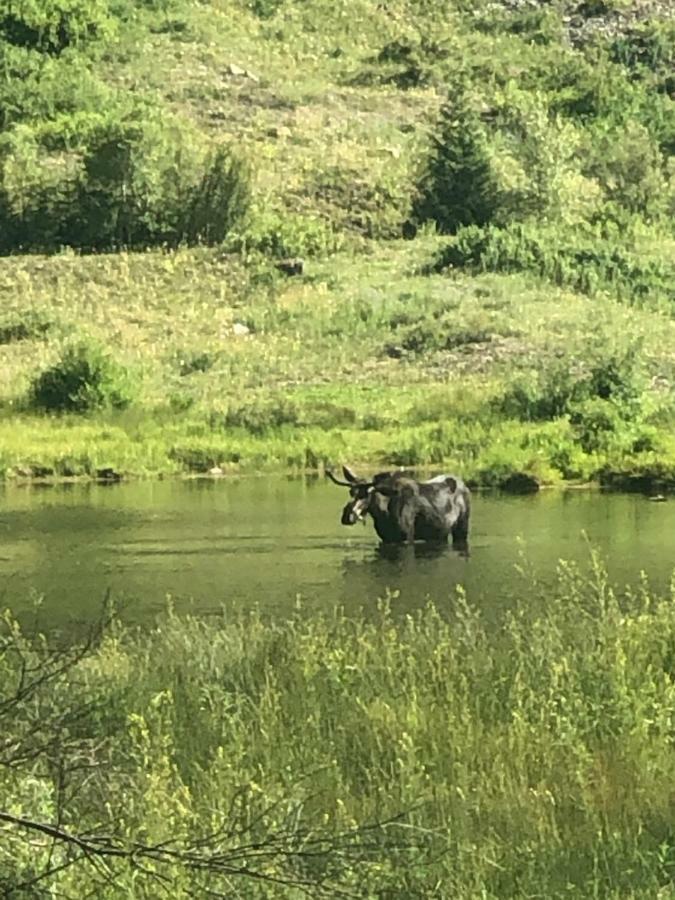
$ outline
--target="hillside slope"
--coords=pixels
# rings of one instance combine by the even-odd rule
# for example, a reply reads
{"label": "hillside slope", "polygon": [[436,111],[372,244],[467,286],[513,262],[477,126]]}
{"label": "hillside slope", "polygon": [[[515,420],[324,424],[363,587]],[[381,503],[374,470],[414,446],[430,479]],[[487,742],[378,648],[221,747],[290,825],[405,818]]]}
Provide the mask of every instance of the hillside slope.
{"label": "hillside slope", "polygon": [[[499,484],[515,471],[527,471],[540,481],[581,480],[659,488],[675,483],[673,304],[675,300],[673,55],[675,20],[667,3],[479,3],[253,0],[82,3],[50,22],[0,20],[4,69],[0,210],[5,259],[0,268],[0,469],[7,477],[91,475],[108,466],[125,473],[273,468],[312,469],[340,459],[376,465],[452,466],[482,484]],[[304,259],[303,274],[287,276],[278,265],[286,256]]]}

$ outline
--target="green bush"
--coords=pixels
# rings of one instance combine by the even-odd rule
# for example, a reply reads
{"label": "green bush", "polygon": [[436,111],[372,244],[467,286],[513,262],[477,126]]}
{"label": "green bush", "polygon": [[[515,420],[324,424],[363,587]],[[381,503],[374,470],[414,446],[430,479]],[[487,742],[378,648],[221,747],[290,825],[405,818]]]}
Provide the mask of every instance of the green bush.
{"label": "green bush", "polygon": [[477,325],[473,327],[467,325],[465,321],[455,314],[451,314],[437,318],[429,317],[402,329],[395,335],[404,349],[416,353],[422,353],[443,350],[453,350],[466,345],[485,342],[492,340],[492,333],[488,328]]}
{"label": "green bush", "polygon": [[599,192],[580,172],[577,153],[581,138],[577,127],[549,113],[547,98],[540,92],[520,90],[510,85],[494,96],[491,108],[480,116],[461,92],[443,107],[430,153],[424,165],[412,216],[418,221],[432,220],[440,231],[452,234],[467,225],[503,224],[535,218],[551,221],[582,219],[595,209]]}
{"label": "green bush", "polygon": [[612,203],[647,221],[659,221],[668,211],[668,184],[666,174],[665,162],[657,144],[645,126],[633,120],[619,128],[603,133],[591,132],[587,142],[588,160],[585,167],[588,174],[599,182],[607,199]]}
{"label": "green bush", "polygon": [[274,258],[325,256],[337,250],[340,244],[339,238],[328,223],[321,218],[298,214],[262,210],[252,213],[246,228],[232,236],[228,243],[228,248],[243,253],[255,251]]}
{"label": "green bush", "polygon": [[[592,417],[597,417],[599,430],[601,414],[613,422],[615,413],[624,421],[635,420],[640,417],[645,383],[639,360],[639,348],[635,344],[619,351],[602,347],[600,337],[597,344],[590,344],[583,358],[576,360],[561,360],[551,364],[543,371],[534,371],[515,379],[502,396],[493,401],[493,407],[504,415],[526,421],[551,420],[571,413],[574,423],[582,426],[586,420],[592,430]],[[601,404],[613,404],[611,410]],[[609,426],[603,430],[612,430]]]}
{"label": "green bush", "polygon": [[280,395],[257,399],[240,405],[232,405],[223,416],[215,414],[212,418],[212,427],[228,430],[234,428],[241,428],[256,436],[285,425],[297,425],[300,419],[300,415],[297,405],[285,397]]}
{"label": "green bush", "polygon": [[596,452],[607,448],[608,442],[621,431],[624,424],[623,418],[619,409],[616,404],[598,397],[593,397],[585,400],[574,407],[570,414],[570,423],[574,427],[576,439],[586,453]]}
{"label": "green bush", "polygon": [[5,252],[23,249],[49,250],[68,245],[90,251],[153,246],[221,242],[232,227],[245,217],[250,198],[250,181],[247,167],[224,147],[210,154],[204,140],[178,120],[137,103],[128,108],[120,107],[105,113],[81,113],[76,116],[64,116],[38,125],[18,124],[0,140],[1,181],[0,186],[0,249]]}
{"label": "green bush", "polygon": [[9,312],[0,314],[0,345],[7,344],[18,341],[34,339],[43,337],[52,325],[51,320],[43,313],[32,309],[28,309],[22,312]]}
{"label": "green bush", "polygon": [[42,53],[58,55],[68,48],[110,35],[115,27],[108,0],[0,0],[0,37],[9,44],[34,50]]}
{"label": "green bush", "polygon": [[375,85],[394,85],[401,90],[423,87],[442,78],[442,68],[439,64],[448,59],[451,49],[422,34],[418,35],[407,34],[405,39],[397,38],[386,43],[377,54],[369,58],[361,70],[355,75],[351,75],[346,79],[347,83],[354,86]]}
{"label": "green bush", "polygon": [[605,239],[596,234],[560,229],[553,231],[530,225],[516,223],[506,227],[487,226],[483,228],[469,226],[460,230],[453,241],[445,246],[436,257],[434,267],[437,271],[452,267],[478,272],[528,272],[556,283],[592,295],[604,290],[622,299],[635,300],[647,299],[664,300],[675,303],[675,266],[669,260],[645,258],[617,240]]}
{"label": "green bush", "polygon": [[653,20],[639,24],[627,31],[622,32],[613,39],[608,49],[610,58],[614,61],[623,65],[639,78],[654,81],[655,88],[661,92],[672,95],[675,88],[674,64],[675,60],[675,20]]}
{"label": "green bush", "polygon": [[547,7],[541,8],[525,9],[514,12],[509,10],[496,18],[492,15],[478,20],[476,24],[479,30],[489,33],[504,33],[522,36],[526,41],[539,45],[546,46],[559,41],[563,38],[563,24],[558,11]]}
{"label": "green bush", "polygon": [[89,341],[72,345],[65,349],[57,363],[43,371],[33,380],[30,393],[30,403],[35,408],[48,411],[84,413],[107,407],[122,409],[128,406],[134,397],[134,385],[128,371],[114,361],[100,345]]}
{"label": "green bush", "polygon": [[0,127],[4,130],[21,121],[30,121],[43,124],[60,116],[88,111],[93,112],[108,108],[115,104],[115,91],[92,72],[90,61],[76,54],[71,54],[66,58],[43,57],[38,54],[0,42],[0,63],[4,76],[0,81]]}
{"label": "green bush", "polygon": [[332,165],[323,167],[311,175],[304,189],[314,208],[331,220],[337,229],[351,231],[372,239],[393,239],[401,236],[403,225],[409,218],[411,207],[411,195],[410,178],[407,169],[392,165],[384,166],[379,172],[367,172],[355,165]]}
{"label": "green bush", "polygon": [[194,186],[187,189],[185,216],[180,226],[177,237],[189,244],[214,244],[222,242],[234,226],[245,220],[251,201],[251,182],[248,168],[242,159],[233,154],[229,149],[221,146],[214,151],[206,161],[203,174]]}

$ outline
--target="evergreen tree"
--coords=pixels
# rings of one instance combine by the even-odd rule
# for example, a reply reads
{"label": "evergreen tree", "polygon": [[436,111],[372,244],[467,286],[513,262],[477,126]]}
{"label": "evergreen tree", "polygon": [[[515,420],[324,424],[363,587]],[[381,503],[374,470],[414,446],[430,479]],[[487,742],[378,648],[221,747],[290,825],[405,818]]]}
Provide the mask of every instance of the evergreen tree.
{"label": "evergreen tree", "polygon": [[492,221],[498,207],[498,192],[491,166],[484,127],[479,116],[471,106],[464,94],[460,94],[447,102],[441,110],[439,128],[425,165],[414,207],[414,217],[421,222],[433,220],[441,232],[452,233],[464,225],[483,225]]}

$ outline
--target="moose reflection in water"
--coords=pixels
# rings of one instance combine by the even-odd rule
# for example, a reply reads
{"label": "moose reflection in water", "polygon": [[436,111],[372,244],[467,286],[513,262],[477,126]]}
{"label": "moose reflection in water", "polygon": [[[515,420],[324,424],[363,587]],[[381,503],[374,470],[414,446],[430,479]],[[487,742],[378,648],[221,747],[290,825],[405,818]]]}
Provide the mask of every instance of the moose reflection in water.
{"label": "moose reflection in water", "polygon": [[347,467],[343,466],[344,481],[338,479],[328,470],[327,475],[335,484],[349,488],[350,499],[343,509],[341,520],[343,525],[352,525],[371,516],[377,533],[384,545],[418,541],[445,543],[451,534],[454,547],[465,550],[467,546],[470,514],[470,491],[460,479],[449,475],[441,475],[422,483],[401,472],[385,472],[376,474],[370,481],[360,478]]}

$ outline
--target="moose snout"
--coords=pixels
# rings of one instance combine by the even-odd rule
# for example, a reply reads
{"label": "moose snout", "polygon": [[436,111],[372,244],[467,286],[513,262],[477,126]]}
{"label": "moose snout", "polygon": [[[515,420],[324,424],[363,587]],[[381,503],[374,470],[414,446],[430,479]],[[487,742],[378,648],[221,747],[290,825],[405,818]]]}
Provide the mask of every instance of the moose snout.
{"label": "moose snout", "polygon": [[358,518],[354,510],[353,503],[350,502],[345,505],[342,512],[341,521],[341,525],[353,525],[357,522]]}

